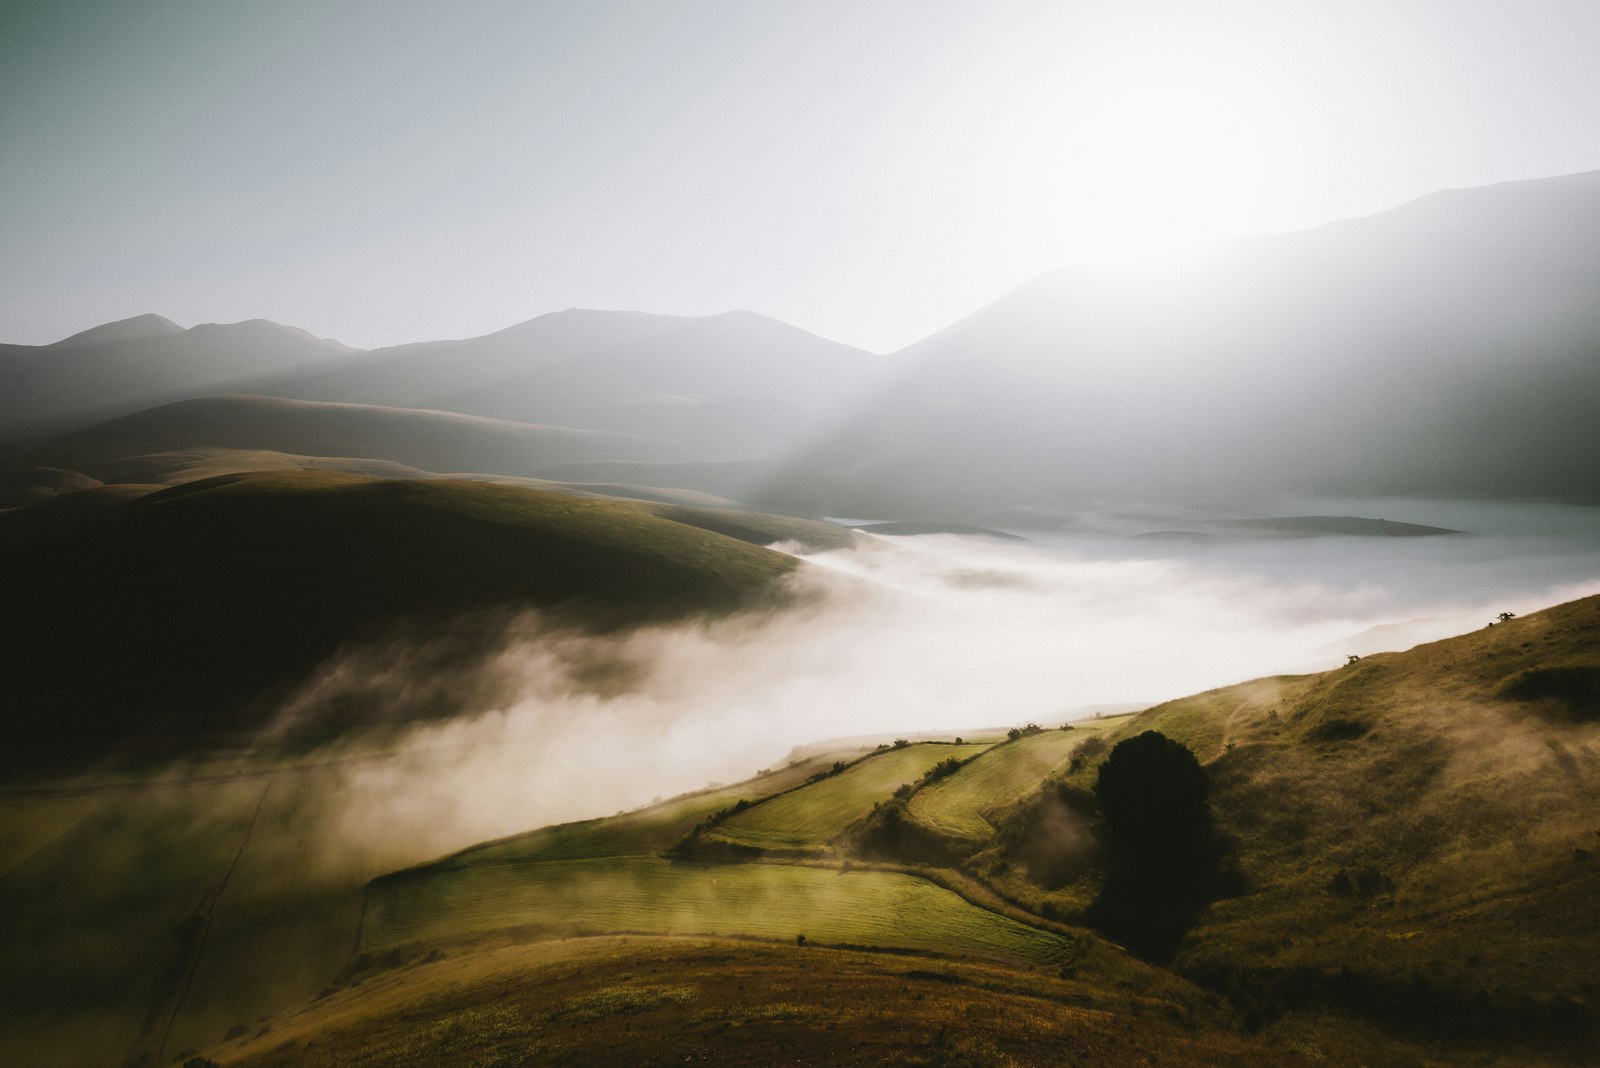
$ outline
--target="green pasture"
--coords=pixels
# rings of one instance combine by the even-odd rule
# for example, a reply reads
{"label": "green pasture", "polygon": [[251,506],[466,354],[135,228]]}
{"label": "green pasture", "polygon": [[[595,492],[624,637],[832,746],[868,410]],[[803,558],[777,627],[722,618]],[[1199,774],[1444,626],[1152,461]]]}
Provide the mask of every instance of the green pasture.
{"label": "green pasture", "polygon": [[221,786],[180,787],[39,801],[0,802],[0,823],[10,831],[20,822],[55,824],[54,836],[3,835],[13,843],[28,837],[27,855],[8,868],[0,890],[0,1060],[17,1065],[119,1064],[158,1041],[200,931],[193,918],[209,905],[239,853],[263,788],[259,781]]}
{"label": "green pasture", "polygon": [[923,743],[879,752],[849,767],[845,771],[738,813],[718,825],[715,834],[730,841],[765,848],[814,848],[824,845],[847,826],[870,813],[875,803],[888,799],[901,784],[912,783],[940,761],[953,757],[964,760],[986,750],[984,745]]}
{"label": "green pasture", "polygon": [[673,798],[640,810],[607,817],[556,825],[476,846],[438,862],[438,868],[533,861],[657,855],[671,848],[704,819],[742,800],[756,800],[794,788],[835,761],[857,755],[841,752],[820,754],[743,782]]}
{"label": "green pasture", "polygon": [[913,819],[948,836],[972,840],[989,839],[994,829],[982,813],[1007,804],[1034,789],[1040,782],[1069,761],[1072,753],[1087,735],[1078,731],[1051,730],[996,746],[951,775],[917,791],[908,807]]}
{"label": "green pasture", "polygon": [[532,938],[626,932],[679,935],[706,934],[792,939],[803,933],[810,941],[981,955],[1028,963],[1049,962],[1067,947],[1064,939],[969,904],[957,895],[914,877],[889,872],[837,870],[776,864],[752,864],[702,867],[649,857],[509,864],[423,873],[381,881],[371,888],[362,936],[363,949],[378,950],[401,943],[422,945],[512,929]]}

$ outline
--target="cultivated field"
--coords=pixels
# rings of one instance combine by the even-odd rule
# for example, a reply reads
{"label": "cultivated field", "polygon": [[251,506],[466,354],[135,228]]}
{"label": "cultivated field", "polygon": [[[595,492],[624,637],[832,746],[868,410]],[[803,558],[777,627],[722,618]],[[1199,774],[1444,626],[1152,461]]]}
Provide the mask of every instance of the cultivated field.
{"label": "cultivated field", "polygon": [[923,787],[910,799],[909,812],[915,820],[948,837],[981,842],[993,836],[995,828],[982,813],[1007,804],[1030,791],[1055,770],[1067,764],[1073,751],[1091,734],[1086,731],[1051,730],[1035,735],[1022,737],[991,749],[952,775]]}
{"label": "cultivated field", "polygon": [[837,774],[731,816],[716,827],[716,836],[738,843],[764,848],[813,849],[825,845],[845,827],[870,813],[875,803],[889,799],[898,786],[914,782],[939,761],[950,758],[965,759],[986,750],[986,745],[922,743],[876,753]]}
{"label": "cultivated field", "polygon": [[529,938],[628,932],[679,935],[735,935],[792,940],[803,934],[812,942],[899,948],[983,956],[1020,963],[1045,963],[1065,955],[1069,940],[981,909],[924,880],[891,872],[840,870],[778,864],[699,866],[653,858],[612,858],[497,865],[438,871],[380,881],[370,889],[362,940],[364,950],[381,950],[403,942],[427,949],[465,937],[518,927]]}
{"label": "cultivated field", "polygon": [[429,866],[448,867],[531,861],[657,855],[671,848],[701,821],[743,799],[754,801],[794,788],[836,760],[848,760],[860,755],[854,751],[824,752],[742,782],[671,799],[634,812],[547,827],[471,848]]}

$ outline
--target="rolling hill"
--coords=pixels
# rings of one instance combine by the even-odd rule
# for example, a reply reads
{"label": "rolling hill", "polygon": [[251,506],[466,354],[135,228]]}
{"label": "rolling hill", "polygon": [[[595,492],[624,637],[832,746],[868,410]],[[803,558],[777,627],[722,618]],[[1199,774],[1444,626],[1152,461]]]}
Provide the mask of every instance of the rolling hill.
{"label": "rolling hill", "polygon": [[[744,540],[716,533],[714,512],[696,526],[662,517],[654,506],[588,499],[484,482],[373,479],[333,472],[227,475],[156,492],[50,527],[46,536],[8,540],[0,530],[10,582],[3,610],[3,676],[12,699],[8,722],[13,742],[79,739],[84,751],[131,736],[216,734],[259,727],[270,695],[280,695],[342,645],[362,637],[375,639],[404,624],[427,626],[434,668],[444,673],[477,642],[493,639],[493,613],[540,607],[573,625],[612,626],[695,613],[732,611],[770,595],[774,582],[796,567],[795,559],[755,546],[762,533],[747,525]],[[332,716],[359,723],[362,714],[347,709]],[[781,520],[767,541],[793,533]],[[31,508],[0,518],[26,521]]]}
{"label": "rolling hill", "polygon": [[53,440],[10,462],[79,471],[105,481],[163,481],[174,457],[200,449],[273,452],[293,455],[380,461],[433,473],[477,472],[526,477],[552,465],[585,461],[662,459],[682,455],[683,447],[673,442],[612,433],[516,423],[455,413],[289,400],[255,396],[225,396],[181,401],[129,415]]}
{"label": "rolling hill", "polygon": [[[1010,741],[818,751],[788,767],[611,817],[529,831],[355,884],[368,858],[347,858],[344,882],[296,889],[317,852],[294,833],[326,767],[273,769],[185,781],[0,796],[0,916],[15,927],[0,1041],[7,1049],[107,1065],[142,1050],[182,1058],[197,1050],[223,1064],[436,1063],[464,1057],[534,1062],[628,1056],[796,1057],[1000,1065],[1080,1055],[1100,1064],[1484,1063],[1503,1066],[1589,1063],[1600,1034],[1591,962],[1600,943],[1594,813],[1600,800],[1600,596],[1317,675],[1260,679],[1059,731],[1019,732]],[[1108,750],[1151,729],[1184,743],[1208,771],[1213,817],[1239,878],[1200,913],[1168,968],[1142,962],[1083,926],[1102,874],[1093,821],[1063,837],[1061,823],[1089,817],[1053,800],[1093,783]],[[865,852],[861,830],[893,811],[952,845],[944,865]],[[687,835],[742,831],[800,846],[708,862],[669,859]],[[82,877],[106,861],[94,842],[134,827],[147,860],[133,881]],[[1037,881],[1028,851],[1068,849],[1067,878]],[[86,933],[63,947],[51,932],[68,923]],[[186,917],[175,945],[161,917]],[[204,820],[180,815],[203,794]],[[944,753],[964,758],[933,775]]]}
{"label": "rolling hill", "polygon": [[[693,833],[763,847],[725,855],[721,864],[660,867],[646,856],[671,835],[645,812],[560,830],[557,853],[535,835],[373,883],[372,945],[441,946],[466,938],[541,939],[563,930],[721,933],[778,939],[784,926],[829,932],[834,899],[821,911],[797,884],[796,863],[916,875],[949,890],[969,906],[1072,939],[1061,951],[1094,971],[1110,967],[1096,939],[1072,926],[1089,920],[1102,869],[1093,826],[1056,802],[1061,790],[1092,787],[1104,755],[1117,743],[1154,729],[1190,748],[1209,773],[1213,814],[1236,867],[1235,884],[1201,913],[1172,964],[1177,977],[1224,996],[1250,1029],[1300,1036],[1333,1060],[1401,1057],[1413,1041],[1448,1063],[1468,1050],[1506,1049],[1511,1064],[1580,1055],[1600,1041],[1600,1009],[1589,963],[1600,948],[1595,819],[1600,792],[1600,601],[1597,596],[1401,653],[1380,654],[1323,674],[1257,680],[1092,724],[1099,730],[1047,731],[958,755],[972,758],[945,775],[925,775],[942,746],[918,745],[869,753],[777,793],[725,792],[679,815],[674,830],[718,802],[725,805]],[[897,864],[858,832],[892,811],[948,843],[955,860],[945,867],[909,854]],[[704,895],[748,895],[751,880],[772,879],[759,914],[702,903]],[[938,939],[947,952],[1017,958],[1017,951],[949,930]],[[617,850],[613,824],[661,827],[654,836]],[[1066,869],[1042,880],[1029,855],[1057,850]],[[883,929],[869,944],[911,947],[909,930]],[[875,907],[869,893],[849,915],[870,925]],[[570,914],[540,901],[585,902]],[[837,893],[854,900],[853,883],[836,881]],[[1376,1039],[1382,1055],[1351,1048]]]}

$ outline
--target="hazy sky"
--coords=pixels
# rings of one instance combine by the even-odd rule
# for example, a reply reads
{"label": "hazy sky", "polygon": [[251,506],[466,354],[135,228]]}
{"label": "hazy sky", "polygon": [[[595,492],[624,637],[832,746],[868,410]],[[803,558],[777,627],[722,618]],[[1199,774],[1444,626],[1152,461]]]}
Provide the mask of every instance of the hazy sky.
{"label": "hazy sky", "polygon": [[900,348],[1053,266],[1134,255],[1231,233],[1296,228],[1383,209],[1436,189],[1600,169],[1600,4],[1589,2],[1292,3],[846,2],[424,2],[420,0],[11,0],[0,15],[0,340],[45,343],[99,322],[153,310],[185,324],[266,316],[359,346],[482,333],[570,305],[702,314],[747,307],[871,350]]}

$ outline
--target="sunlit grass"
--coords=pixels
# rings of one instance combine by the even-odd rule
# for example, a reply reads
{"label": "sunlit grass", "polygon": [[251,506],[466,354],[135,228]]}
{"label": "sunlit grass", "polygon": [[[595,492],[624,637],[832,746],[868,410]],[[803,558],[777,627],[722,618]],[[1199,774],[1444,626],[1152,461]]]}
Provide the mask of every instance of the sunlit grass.
{"label": "sunlit grass", "polygon": [[1072,751],[1087,737],[1087,732],[1050,730],[1003,744],[973,760],[952,775],[921,788],[912,798],[908,809],[913,818],[944,835],[980,842],[992,836],[995,829],[982,813],[1004,805],[1030,791],[1070,758]]}
{"label": "sunlit grass", "polygon": [[686,935],[740,935],[793,941],[800,935],[822,944],[854,944],[982,955],[1018,961],[1043,962],[1062,954],[1068,944],[1061,936],[1025,925],[969,904],[956,895],[917,878],[888,872],[835,870],[792,865],[756,864],[702,867],[644,858],[495,865],[386,880],[372,886],[362,946],[375,951],[399,943],[430,944],[512,928],[525,928],[532,937],[625,932]]}
{"label": "sunlit grass", "polygon": [[913,783],[940,761],[951,758],[965,759],[984,751],[988,746],[920,743],[875,754],[835,775],[732,816],[718,825],[714,834],[732,841],[765,848],[815,848],[825,845],[849,825],[870,813],[874,804],[889,799],[900,785]]}

